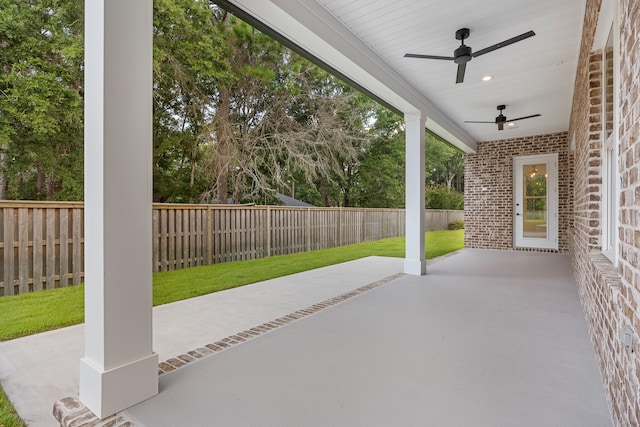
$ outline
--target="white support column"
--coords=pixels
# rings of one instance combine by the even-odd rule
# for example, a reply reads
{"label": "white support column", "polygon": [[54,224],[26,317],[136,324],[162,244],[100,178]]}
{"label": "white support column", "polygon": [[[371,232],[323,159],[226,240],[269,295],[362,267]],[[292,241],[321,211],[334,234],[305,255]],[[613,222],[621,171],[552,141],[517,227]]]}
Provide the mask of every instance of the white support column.
{"label": "white support column", "polygon": [[158,391],[158,356],[152,352],[152,223],[152,0],[92,0],[85,2],[85,311],[85,354],[80,363],[80,400],[101,419],[155,395]]}
{"label": "white support column", "polygon": [[406,253],[403,272],[414,275],[426,275],[425,245],[424,241],[425,229],[424,209],[425,204],[425,118],[420,112],[414,113],[405,113],[406,141]]}

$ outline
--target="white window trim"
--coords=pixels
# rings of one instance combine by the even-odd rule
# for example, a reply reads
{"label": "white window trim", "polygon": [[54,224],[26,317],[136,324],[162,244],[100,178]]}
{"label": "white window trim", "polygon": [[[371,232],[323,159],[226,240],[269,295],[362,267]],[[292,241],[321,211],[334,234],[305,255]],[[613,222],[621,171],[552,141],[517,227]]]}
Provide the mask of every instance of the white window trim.
{"label": "white window trim", "polygon": [[[601,196],[601,253],[610,260],[615,267],[618,263],[619,237],[617,232],[619,228],[618,213],[619,188],[620,184],[618,162],[619,90],[618,92],[620,78],[619,67],[619,26],[617,18],[618,0],[603,0],[594,41],[594,50],[601,49],[603,54],[602,67],[602,99],[601,106],[602,128],[601,133],[602,137],[601,164],[602,179]],[[613,35],[613,54],[614,58],[613,71],[613,125],[611,134],[607,139],[606,132],[606,81],[606,58],[604,57],[609,34]]]}

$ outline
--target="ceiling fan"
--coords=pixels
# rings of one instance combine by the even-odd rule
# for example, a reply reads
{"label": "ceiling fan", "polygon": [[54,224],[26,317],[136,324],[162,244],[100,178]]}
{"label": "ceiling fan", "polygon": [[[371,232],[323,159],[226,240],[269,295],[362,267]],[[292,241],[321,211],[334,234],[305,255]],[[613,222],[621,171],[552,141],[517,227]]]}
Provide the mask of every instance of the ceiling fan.
{"label": "ceiling fan", "polygon": [[521,117],[514,119],[508,120],[506,116],[502,113],[504,109],[505,111],[506,105],[498,105],[497,108],[500,112],[493,122],[487,121],[465,121],[465,123],[494,123],[498,125],[498,130],[504,130],[504,123],[510,123],[521,120],[532,118],[541,116],[541,114],[537,114]]}
{"label": "ceiling fan", "polygon": [[530,31],[480,50],[474,53],[471,47],[464,44],[464,40],[469,37],[471,31],[467,28],[463,28],[456,31],[455,36],[456,40],[461,40],[461,44],[454,52],[453,57],[444,56],[417,54],[406,53],[404,57],[414,58],[445,60],[452,60],[458,65],[456,83],[463,83],[467,62],[477,57],[531,37],[535,35],[534,31]]}

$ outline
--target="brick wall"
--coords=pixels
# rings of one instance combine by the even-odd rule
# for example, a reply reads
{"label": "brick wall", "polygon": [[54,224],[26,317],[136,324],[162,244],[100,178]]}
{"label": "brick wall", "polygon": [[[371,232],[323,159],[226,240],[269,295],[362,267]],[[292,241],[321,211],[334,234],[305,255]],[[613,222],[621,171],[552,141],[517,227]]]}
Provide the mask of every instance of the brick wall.
{"label": "brick wall", "polygon": [[[589,327],[615,424],[621,426],[640,425],[640,318],[637,305],[640,300],[640,180],[640,43],[639,39],[640,3],[636,0],[620,0],[619,16],[620,78],[617,106],[619,110],[618,147],[619,151],[618,164],[620,192],[619,197],[619,261],[616,267],[600,253],[601,149],[601,105],[602,51],[593,45],[601,0],[587,0],[582,42],[569,134],[575,145],[575,170],[573,182],[575,189],[575,206],[574,227],[570,235],[570,254],[581,299]],[[628,325],[635,335],[632,350],[625,348],[621,338],[621,330]]]}
{"label": "brick wall", "polygon": [[567,253],[568,249],[568,230],[571,225],[571,215],[573,204],[571,178],[573,162],[569,147],[567,132],[530,137],[499,140],[478,143],[477,153],[467,155],[465,161],[465,247],[509,250],[514,249],[513,238],[513,157],[554,153],[558,153],[559,229],[558,251],[546,249],[526,249],[534,251],[555,252]]}
{"label": "brick wall", "polygon": [[[620,200],[620,235],[621,241],[620,250],[621,256],[620,260],[623,282],[625,286],[633,290],[634,303],[631,304],[636,312],[640,286],[640,125],[640,3],[636,0],[627,0],[622,2],[623,6],[623,15],[621,19],[621,64],[620,109],[621,123],[619,131],[619,165],[621,177]],[[637,313],[633,319],[635,325],[639,325]]]}

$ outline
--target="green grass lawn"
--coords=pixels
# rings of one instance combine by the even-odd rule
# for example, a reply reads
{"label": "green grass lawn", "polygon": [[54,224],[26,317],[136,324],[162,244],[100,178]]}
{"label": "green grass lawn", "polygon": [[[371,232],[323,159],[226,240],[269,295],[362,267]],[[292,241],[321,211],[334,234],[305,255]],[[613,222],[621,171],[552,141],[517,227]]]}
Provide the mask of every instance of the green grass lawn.
{"label": "green grass lawn", "polygon": [[[235,287],[348,261],[374,255],[394,257],[404,257],[405,238],[393,238],[368,243],[364,243],[323,250],[252,260],[211,265],[153,274],[153,305],[160,305]],[[0,297],[0,342],[83,322],[84,318],[84,304],[83,285],[63,288],[13,296]],[[425,257],[431,259],[461,249],[464,244],[464,230],[426,232],[425,241]],[[10,403],[0,388],[0,427],[23,427],[22,423],[16,415]]]}
{"label": "green grass lawn", "polygon": [[24,427],[25,425],[16,413],[11,403],[1,388],[0,389],[0,427]]}

